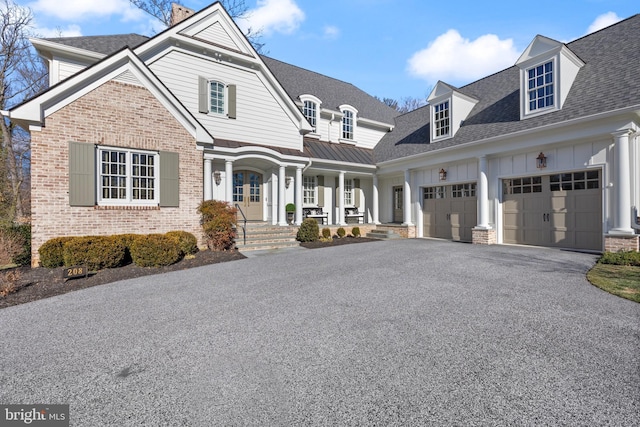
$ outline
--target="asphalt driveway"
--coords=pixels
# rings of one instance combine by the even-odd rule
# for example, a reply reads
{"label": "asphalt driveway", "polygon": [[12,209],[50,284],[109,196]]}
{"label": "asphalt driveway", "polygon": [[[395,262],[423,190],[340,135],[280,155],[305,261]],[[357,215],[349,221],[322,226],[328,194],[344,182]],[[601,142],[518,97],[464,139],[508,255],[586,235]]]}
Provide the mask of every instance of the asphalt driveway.
{"label": "asphalt driveway", "polygon": [[0,310],[0,403],[70,403],[72,425],[373,425],[640,425],[640,305],[607,294],[589,284],[584,276],[597,257],[593,255],[548,249],[501,246],[481,246],[415,239],[296,251],[120,282]]}

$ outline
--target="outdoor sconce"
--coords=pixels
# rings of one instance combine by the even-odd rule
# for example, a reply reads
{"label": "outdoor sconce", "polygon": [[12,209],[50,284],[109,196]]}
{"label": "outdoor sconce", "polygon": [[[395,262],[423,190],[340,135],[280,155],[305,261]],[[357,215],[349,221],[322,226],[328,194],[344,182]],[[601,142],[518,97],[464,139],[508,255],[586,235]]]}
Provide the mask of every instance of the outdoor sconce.
{"label": "outdoor sconce", "polygon": [[440,181],[444,181],[446,180],[447,172],[442,168],[439,172],[439,177]]}
{"label": "outdoor sconce", "polygon": [[540,152],[540,153],[536,159],[536,165],[538,169],[546,168],[547,164],[547,159],[543,152]]}
{"label": "outdoor sconce", "polygon": [[292,178],[290,176],[286,176],[285,181],[285,185],[287,189],[289,188]]}
{"label": "outdoor sconce", "polygon": [[219,170],[216,170],[214,173],[214,180],[216,185],[220,185],[221,181],[221,174]]}

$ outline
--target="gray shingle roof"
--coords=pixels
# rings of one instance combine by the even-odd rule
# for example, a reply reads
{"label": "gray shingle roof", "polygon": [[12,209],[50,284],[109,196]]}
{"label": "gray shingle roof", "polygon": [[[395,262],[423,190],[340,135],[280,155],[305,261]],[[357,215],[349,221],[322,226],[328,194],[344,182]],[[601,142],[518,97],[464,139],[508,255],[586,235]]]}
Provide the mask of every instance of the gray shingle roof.
{"label": "gray shingle roof", "polygon": [[640,15],[636,15],[612,26],[566,44],[586,64],[579,72],[561,110],[520,121],[520,110],[519,69],[514,66],[463,87],[458,90],[479,100],[454,137],[440,142],[430,143],[429,120],[429,107],[424,107],[396,118],[396,127],[381,140],[374,149],[375,162],[386,161],[507,134],[640,104],[640,80],[637,74],[637,66],[640,62]]}
{"label": "gray shingle roof", "polygon": [[45,38],[45,40],[93,52],[109,55],[127,46],[132,49],[150,39],[146,36],[135,34],[124,34],[122,35],[85,36],[79,37]]}
{"label": "gray shingle roof", "polygon": [[351,84],[268,57],[260,56],[279,81],[292,99],[299,100],[300,95],[309,94],[314,95],[322,101],[322,107],[339,112],[339,106],[345,104],[355,107],[358,111],[358,116],[388,124],[393,124],[393,120],[399,113],[365,92]]}

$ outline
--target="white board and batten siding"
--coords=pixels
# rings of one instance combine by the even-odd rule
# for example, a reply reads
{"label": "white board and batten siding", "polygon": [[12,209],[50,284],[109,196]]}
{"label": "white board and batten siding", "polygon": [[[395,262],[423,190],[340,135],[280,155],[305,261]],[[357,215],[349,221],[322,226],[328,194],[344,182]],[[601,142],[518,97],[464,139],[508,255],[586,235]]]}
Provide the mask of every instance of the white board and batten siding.
{"label": "white board and batten siding", "polygon": [[[298,126],[287,113],[278,100],[259,77],[256,70],[247,70],[177,51],[172,51],[150,65],[151,69],[172,92],[216,138],[226,139],[284,148],[302,149],[302,137],[299,132]],[[225,84],[237,85],[237,119],[231,119],[213,114],[203,114],[198,112],[198,79],[200,77],[217,80]]]}

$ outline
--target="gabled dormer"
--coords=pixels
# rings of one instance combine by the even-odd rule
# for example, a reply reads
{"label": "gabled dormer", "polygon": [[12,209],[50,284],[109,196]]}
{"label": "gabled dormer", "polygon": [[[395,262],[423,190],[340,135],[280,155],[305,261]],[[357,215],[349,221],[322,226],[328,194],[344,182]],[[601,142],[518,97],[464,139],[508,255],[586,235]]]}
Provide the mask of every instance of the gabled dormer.
{"label": "gabled dormer", "polygon": [[532,117],[556,111],[561,109],[567,97],[571,87],[580,69],[586,64],[564,44],[538,34],[525,50],[516,63],[520,70],[520,115],[521,119]]}
{"label": "gabled dormer", "polygon": [[433,142],[453,137],[459,129],[462,123],[468,116],[478,100],[460,92],[454,87],[440,81],[439,80],[427,99],[430,106],[431,140]]}

